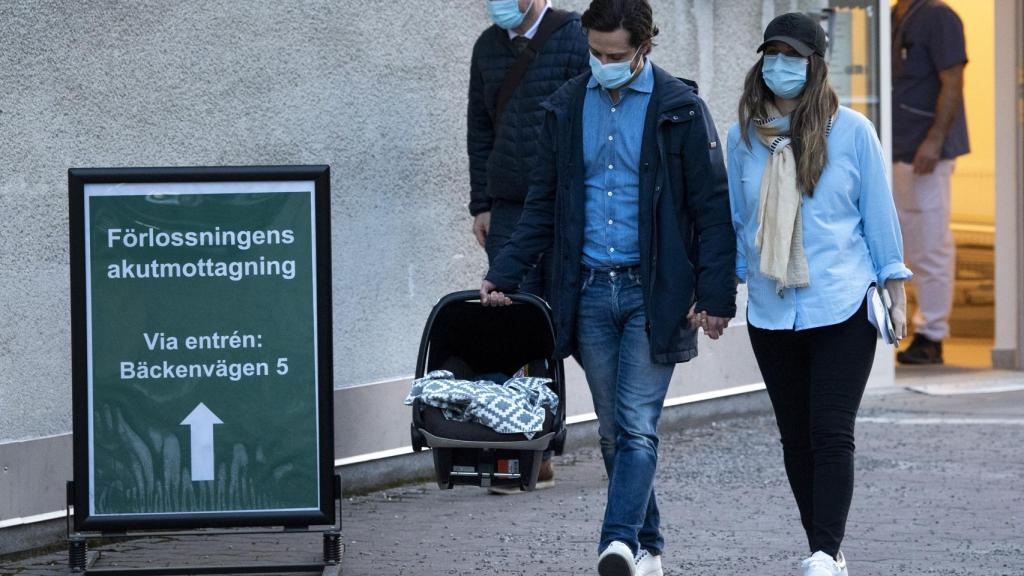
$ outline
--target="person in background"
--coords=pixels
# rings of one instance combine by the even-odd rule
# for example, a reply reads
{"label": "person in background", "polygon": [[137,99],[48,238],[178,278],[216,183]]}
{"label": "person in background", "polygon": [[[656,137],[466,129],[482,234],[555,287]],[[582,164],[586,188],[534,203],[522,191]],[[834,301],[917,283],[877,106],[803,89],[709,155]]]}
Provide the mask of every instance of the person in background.
{"label": "person in background", "polygon": [[[587,63],[587,45],[578,14],[553,9],[549,0],[484,0],[493,24],[480,35],[472,51],[467,117],[467,144],[470,174],[470,212],[473,217],[473,232],[478,242],[486,251],[490,264],[507,241],[521,215],[528,188],[528,174],[537,160],[537,139],[544,116],[540,103],[568,80],[585,70]],[[540,260],[531,270],[521,290],[543,297],[546,262]],[[551,454],[547,451],[539,473],[537,489],[552,487],[555,482]],[[497,494],[519,494],[518,488],[492,487],[489,492]],[[530,47],[535,39],[542,44]],[[517,65],[526,67],[516,73]]]}
{"label": "person in background", "polygon": [[903,261],[900,227],[886,173],[886,162],[873,124],[861,114],[841,106],[828,81],[825,34],[818,22],[798,12],[778,16],[767,26],[759,52],[763,53],[747,74],[739,109],[739,122],[728,133],[728,174],[730,198],[738,245],[736,277],[748,285],[748,334],[773,407],[781,437],[785,468],[812,554],[800,563],[805,576],[847,575],[846,560],[840,550],[854,487],[854,423],[872,366],[878,334],[867,316],[867,296],[872,285],[885,286],[893,296],[892,317],[897,338],[906,335],[904,281],[912,276]]}
{"label": "person in background", "polygon": [[556,351],[562,358],[577,350],[597,413],[602,454],[610,483],[598,547],[598,572],[603,576],[661,576],[664,545],[654,484],[659,439],[657,425],[675,365],[697,356],[696,326],[701,326],[709,337],[718,339],[735,313],[736,286],[733,277],[736,241],[732,230],[723,160],[710,112],[692,87],[655,65],[649,58],[658,30],[648,0],[594,0],[582,17],[590,48],[590,71],[570,81],[543,104],[546,110],[537,163],[521,221],[482,282],[480,298],[485,306],[510,303],[504,292],[518,289],[541,253],[553,245],[550,296],[557,338]]}
{"label": "person in background", "polygon": [[967,60],[962,22],[956,13],[941,0],[899,0],[893,10],[892,80],[893,84],[893,189],[904,234],[907,263],[915,272],[917,310],[913,317],[914,339],[908,348],[896,356],[902,364],[943,364],[942,341],[948,337],[955,276],[955,243],[950,229],[951,181],[956,157],[970,152],[963,100],[964,70]]}

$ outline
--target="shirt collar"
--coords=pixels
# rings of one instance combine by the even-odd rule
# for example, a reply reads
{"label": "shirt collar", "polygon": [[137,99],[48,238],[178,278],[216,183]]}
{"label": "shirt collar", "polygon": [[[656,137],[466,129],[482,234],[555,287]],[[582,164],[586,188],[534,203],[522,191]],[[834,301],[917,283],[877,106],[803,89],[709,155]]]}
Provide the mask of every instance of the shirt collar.
{"label": "shirt collar", "polygon": [[[529,39],[532,39],[536,33],[546,12],[552,7],[550,0],[548,0],[545,6],[531,28],[521,35]],[[510,40],[515,38],[520,35],[512,30],[507,30]]]}
{"label": "shirt collar", "polygon": [[[644,65],[639,75],[624,88],[648,94],[653,92],[654,82],[652,67],[652,63],[648,57],[645,57]],[[598,81],[592,74],[587,85],[588,89],[598,87]]]}

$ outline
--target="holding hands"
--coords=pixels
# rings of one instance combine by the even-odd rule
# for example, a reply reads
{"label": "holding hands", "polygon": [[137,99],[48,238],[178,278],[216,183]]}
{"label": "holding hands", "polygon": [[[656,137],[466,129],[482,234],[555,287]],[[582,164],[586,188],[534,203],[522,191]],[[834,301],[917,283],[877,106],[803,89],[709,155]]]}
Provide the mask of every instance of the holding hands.
{"label": "holding hands", "polygon": [[687,316],[690,327],[694,329],[703,328],[705,334],[712,339],[716,340],[723,334],[729,323],[730,318],[724,318],[710,315],[705,311],[695,312],[696,303],[691,308]]}

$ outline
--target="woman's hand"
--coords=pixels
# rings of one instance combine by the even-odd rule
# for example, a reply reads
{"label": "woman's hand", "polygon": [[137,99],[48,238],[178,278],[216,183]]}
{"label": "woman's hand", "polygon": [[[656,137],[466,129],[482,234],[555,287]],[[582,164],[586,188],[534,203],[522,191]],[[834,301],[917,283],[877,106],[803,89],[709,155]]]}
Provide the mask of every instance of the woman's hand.
{"label": "woman's hand", "polygon": [[885,282],[885,288],[891,298],[892,304],[890,314],[894,330],[897,340],[901,340],[905,338],[907,333],[906,293],[903,280],[889,280]]}
{"label": "woman's hand", "polygon": [[511,299],[507,297],[504,293],[497,291],[496,285],[485,279],[482,282],[480,290],[480,300],[482,305],[487,306],[506,306],[512,303]]}

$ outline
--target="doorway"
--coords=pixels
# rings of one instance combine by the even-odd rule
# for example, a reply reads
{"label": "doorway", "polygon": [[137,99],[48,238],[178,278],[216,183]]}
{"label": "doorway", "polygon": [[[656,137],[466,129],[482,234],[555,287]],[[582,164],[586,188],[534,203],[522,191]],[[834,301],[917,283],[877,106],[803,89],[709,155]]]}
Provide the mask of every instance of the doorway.
{"label": "doorway", "polygon": [[[968,368],[991,368],[994,342],[996,309],[995,304],[996,193],[995,176],[996,118],[995,113],[995,1],[944,0],[963,20],[968,59],[964,80],[964,97],[971,153],[957,158],[952,183],[951,228],[956,246],[956,267],[952,313],[950,319],[950,336],[944,343],[945,366]],[[917,309],[912,281],[908,286],[909,311]],[[909,337],[903,347],[909,345]]]}

